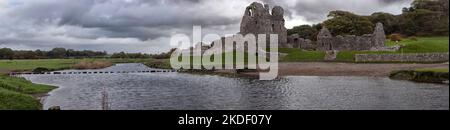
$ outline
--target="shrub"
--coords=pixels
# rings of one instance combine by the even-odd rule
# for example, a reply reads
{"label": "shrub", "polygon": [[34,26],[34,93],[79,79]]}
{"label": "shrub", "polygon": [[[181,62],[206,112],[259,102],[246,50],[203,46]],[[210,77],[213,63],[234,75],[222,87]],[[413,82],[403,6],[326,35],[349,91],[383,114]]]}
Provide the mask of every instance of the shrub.
{"label": "shrub", "polygon": [[413,36],[409,37],[409,39],[413,41],[418,41],[417,37]]}
{"label": "shrub", "polygon": [[402,41],[402,39],[403,39],[401,34],[391,34],[388,38],[392,41],[397,42]]}
{"label": "shrub", "polygon": [[40,73],[52,71],[50,69],[42,67],[37,67],[39,68],[36,68],[32,71],[35,73]]}

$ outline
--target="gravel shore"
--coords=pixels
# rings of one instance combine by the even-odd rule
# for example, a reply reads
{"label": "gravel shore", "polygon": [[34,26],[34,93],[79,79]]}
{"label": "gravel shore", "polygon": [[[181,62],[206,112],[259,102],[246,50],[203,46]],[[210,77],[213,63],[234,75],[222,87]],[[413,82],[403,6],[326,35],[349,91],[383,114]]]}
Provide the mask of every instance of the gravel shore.
{"label": "gravel shore", "polygon": [[279,63],[279,75],[282,76],[366,76],[385,77],[389,75],[392,71],[397,70],[406,70],[424,68],[448,68],[448,63],[424,64],[418,64],[404,63],[406,64],[396,63],[363,64],[349,63],[344,63],[322,62],[294,62],[290,63]]}

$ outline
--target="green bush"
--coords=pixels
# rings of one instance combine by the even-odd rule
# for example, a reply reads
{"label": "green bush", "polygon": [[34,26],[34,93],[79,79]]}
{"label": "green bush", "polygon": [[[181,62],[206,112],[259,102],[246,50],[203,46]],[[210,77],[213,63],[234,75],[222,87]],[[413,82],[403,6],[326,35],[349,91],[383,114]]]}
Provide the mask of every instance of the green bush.
{"label": "green bush", "polygon": [[1,88],[0,89],[0,110],[38,110],[42,107],[39,101],[35,98],[29,95],[23,94],[16,92],[11,91]]}

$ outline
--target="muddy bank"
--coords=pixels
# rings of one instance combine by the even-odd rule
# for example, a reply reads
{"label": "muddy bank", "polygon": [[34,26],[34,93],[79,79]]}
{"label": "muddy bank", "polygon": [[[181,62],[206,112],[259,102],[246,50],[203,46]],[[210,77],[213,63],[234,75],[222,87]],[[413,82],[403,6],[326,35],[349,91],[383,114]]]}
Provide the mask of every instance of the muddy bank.
{"label": "muddy bank", "polygon": [[399,70],[410,70],[422,68],[448,68],[448,63],[444,64],[443,63],[437,64],[404,64],[394,63],[388,64],[384,63],[376,64],[367,64],[345,63],[309,62],[297,62],[293,63],[279,63],[279,75],[282,76],[368,76],[385,77],[389,76],[392,71]]}
{"label": "muddy bank", "polygon": [[434,83],[448,83],[449,77],[449,73],[447,72],[443,72],[425,71],[405,70],[402,70],[400,71],[395,71],[392,73],[391,73],[389,77],[392,79],[403,80],[408,80],[417,82]]}

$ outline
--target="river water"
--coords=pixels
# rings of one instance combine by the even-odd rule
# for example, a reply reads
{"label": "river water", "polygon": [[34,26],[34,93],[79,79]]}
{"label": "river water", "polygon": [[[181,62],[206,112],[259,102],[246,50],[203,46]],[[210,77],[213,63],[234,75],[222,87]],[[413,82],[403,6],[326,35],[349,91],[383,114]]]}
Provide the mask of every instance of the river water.
{"label": "river water", "polygon": [[[119,74],[85,74],[73,75],[69,74],[55,75],[23,75],[32,82],[60,86],[49,94],[43,102],[45,110],[52,106],[59,106],[65,110],[99,110],[103,109],[122,110],[387,110],[422,110],[449,109],[449,85],[417,83],[406,81],[391,80],[387,78],[365,77],[340,77],[290,76],[270,81],[262,81],[255,79],[235,78],[207,75],[196,75],[181,73],[123,73]],[[109,71],[138,71],[151,69],[139,64],[121,64],[103,69]]]}

